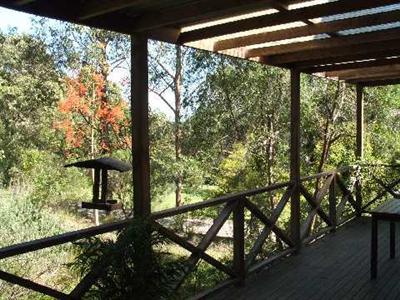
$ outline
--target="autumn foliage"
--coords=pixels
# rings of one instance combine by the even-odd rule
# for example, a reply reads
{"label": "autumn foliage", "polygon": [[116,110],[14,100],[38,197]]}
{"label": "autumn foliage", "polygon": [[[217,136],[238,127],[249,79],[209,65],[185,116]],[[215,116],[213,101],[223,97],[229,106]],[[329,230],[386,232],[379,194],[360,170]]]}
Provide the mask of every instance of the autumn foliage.
{"label": "autumn foliage", "polygon": [[75,78],[70,77],[65,79],[66,90],[65,97],[59,101],[58,109],[60,117],[54,125],[64,136],[67,156],[75,154],[96,156],[100,154],[110,153],[116,150],[129,148],[131,145],[131,139],[129,129],[129,120],[127,112],[128,108],[127,103],[121,99],[118,93],[113,93],[108,90],[111,83],[107,82],[101,74],[95,72],[89,68],[84,68]]}

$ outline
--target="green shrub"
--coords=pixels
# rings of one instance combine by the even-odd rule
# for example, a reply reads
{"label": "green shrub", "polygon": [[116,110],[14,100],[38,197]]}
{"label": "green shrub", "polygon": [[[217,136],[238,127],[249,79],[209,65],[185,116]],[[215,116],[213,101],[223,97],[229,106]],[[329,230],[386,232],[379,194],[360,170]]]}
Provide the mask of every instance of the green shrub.
{"label": "green shrub", "polygon": [[103,240],[99,238],[92,238],[76,244],[80,247],[81,252],[72,266],[83,276],[90,270],[105,259],[107,260],[107,265],[97,281],[85,296],[86,299],[149,299],[153,300],[158,299],[170,299],[174,290],[174,284],[183,272],[183,265],[175,260],[170,255],[158,250],[150,250],[153,249],[159,249],[165,243],[165,239],[155,232],[150,224],[141,220],[134,219],[128,228],[120,232],[116,240]]}
{"label": "green shrub", "polygon": [[[0,247],[3,247],[27,241],[50,236],[60,233],[69,229],[62,228],[64,221],[59,219],[59,215],[48,210],[39,208],[34,202],[28,200],[22,195],[13,195],[11,191],[0,190],[0,237]],[[2,260],[1,265],[1,270],[33,280],[40,283],[64,290],[69,288],[69,284],[73,285],[76,281],[73,275],[66,266],[72,259],[72,251],[66,246],[58,246]],[[5,282],[0,280],[0,299],[42,299],[43,297],[31,291]]]}
{"label": "green shrub", "polygon": [[19,178],[19,185],[24,185],[29,192],[29,198],[34,202],[43,205],[65,204],[69,202],[81,200],[87,200],[91,199],[91,186],[90,177],[79,169],[73,168],[64,168],[63,163],[57,156],[51,153],[34,149],[30,149],[24,151],[21,157],[21,166],[15,177]]}

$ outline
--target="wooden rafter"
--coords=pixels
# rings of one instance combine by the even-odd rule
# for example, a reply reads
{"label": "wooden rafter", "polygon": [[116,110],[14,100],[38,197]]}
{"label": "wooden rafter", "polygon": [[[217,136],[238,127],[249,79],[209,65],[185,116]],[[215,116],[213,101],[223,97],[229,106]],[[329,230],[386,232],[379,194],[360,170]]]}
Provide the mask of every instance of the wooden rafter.
{"label": "wooden rafter", "polygon": [[374,53],[380,53],[386,57],[394,55],[393,52],[398,53],[400,52],[400,39],[393,39],[395,40],[371,43],[361,43],[353,45],[349,45],[348,47],[334,47],[327,49],[323,49],[300,51],[292,53],[269,56],[265,58],[265,62],[275,65],[280,65],[304,62],[309,62],[312,64],[333,63],[351,61],[353,56],[355,61],[359,55],[360,59],[375,58]]}
{"label": "wooden rafter", "polygon": [[373,87],[378,86],[395,85],[400,84],[400,78],[396,78],[398,79],[390,79],[380,80],[369,82],[361,82],[358,84],[364,85],[362,86]]}
{"label": "wooden rafter", "polygon": [[386,80],[396,80],[400,78],[400,72],[396,73],[384,74],[373,76],[373,75],[369,77],[357,77],[353,79],[346,79],[347,82],[350,83],[356,84],[361,83],[368,83]]}
{"label": "wooden rafter", "polygon": [[230,39],[223,40],[215,42],[214,47],[214,51],[218,51],[264,43],[300,37],[346,30],[354,28],[370,26],[389,23],[397,21],[400,19],[400,11],[392,11],[388,12],[385,12],[374,15],[370,15],[329,22],[316,23],[312,26],[303,26],[251,35]]}
{"label": "wooden rafter", "polygon": [[[397,49],[388,50],[380,49],[381,50],[372,51],[367,53],[355,54],[347,54],[332,58],[333,57],[323,58],[311,59],[304,61],[300,61],[287,65],[302,71],[307,70],[311,68],[318,68],[322,67],[326,65],[329,66],[333,64],[337,64],[337,65],[350,63],[354,63],[359,61],[368,60],[383,60],[387,59],[391,57],[400,57],[400,51]],[[268,63],[268,59],[262,59],[261,62]],[[335,70],[341,70],[340,69]]]}
{"label": "wooden rafter", "polygon": [[135,31],[141,31],[150,30],[166,26],[179,25],[211,21],[219,18],[230,17],[247,13],[252,12],[270,7],[277,1],[273,0],[203,0],[161,11],[147,13],[139,17],[135,18],[133,27],[131,28]]}
{"label": "wooden rafter", "polygon": [[106,1],[91,0],[84,3],[82,8],[82,12],[79,18],[83,20],[91,18],[110,13],[130,7],[134,5],[145,3],[148,1],[146,0],[120,0]]}
{"label": "wooden rafter", "polygon": [[372,67],[389,65],[396,64],[400,63],[400,56],[395,58],[374,59],[372,60],[360,61],[338,64],[324,65],[311,67],[307,67],[301,68],[302,71],[307,73],[330,72],[335,71],[357,69]]}
{"label": "wooden rafter", "polygon": [[345,36],[319,39],[310,41],[300,42],[275,46],[252,49],[247,52],[246,57],[255,57],[298,52],[310,50],[318,50],[325,49],[327,50],[338,47],[342,48],[363,43],[379,42],[398,39],[400,36],[400,29],[396,28],[397,29],[389,29],[376,32],[370,32]]}
{"label": "wooden rafter", "polygon": [[181,34],[179,41],[185,43],[220,36],[256,29],[299,21],[349,12],[392,4],[398,1],[380,0],[369,0],[357,1],[339,0],[338,1],[287,11],[282,11],[274,14],[246,19],[228,23],[221,24],[187,32]]}
{"label": "wooden rafter", "polygon": [[375,67],[365,68],[354,69],[350,70],[340,71],[327,72],[325,75],[329,77],[336,77],[344,80],[363,79],[374,78],[384,76],[392,76],[393,74],[397,74],[397,77],[400,73],[400,64],[391,64],[393,65]]}

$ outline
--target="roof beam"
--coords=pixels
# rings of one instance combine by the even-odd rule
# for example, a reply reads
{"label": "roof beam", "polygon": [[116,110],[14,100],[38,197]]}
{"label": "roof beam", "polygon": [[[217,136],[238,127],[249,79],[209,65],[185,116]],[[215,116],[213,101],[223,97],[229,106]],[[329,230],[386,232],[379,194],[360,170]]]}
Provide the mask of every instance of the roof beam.
{"label": "roof beam", "polygon": [[400,64],[391,64],[393,65],[385,66],[375,67],[355,69],[351,70],[340,71],[330,72],[326,72],[325,75],[329,77],[336,77],[342,80],[347,80],[358,79],[363,78],[363,79],[380,77],[383,76],[390,76],[394,74],[400,75]]}
{"label": "roof beam", "polygon": [[217,41],[214,45],[214,51],[218,51],[264,43],[294,38],[326,33],[328,33],[350,29],[396,22],[400,19],[400,10],[399,10],[358,17],[329,22],[317,23],[311,26],[304,26],[280,30],[252,35],[236,38]]}
{"label": "roof beam", "polygon": [[192,24],[194,23],[211,21],[219,18],[230,17],[260,10],[264,10],[267,8],[271,8],[271,4],[275,4],[277,0],[199,0],[185,5],[181,5],[177,7],[160,11],[156,11],[147,13],[134,19],[134,25],[132,29],[135,31],[145,31],[166,26],[177,25]]}
{"label": "roof beam", "polygon": [[91,1],[84,2],[81,15],[79,17],[80,20],[84,20],[110,13],[127,8],[137,4],[146,3],[146,0],[119,0],[107,1],[109,2],[94,0],[89,0]]}
{"label": "roof beam", "polygon": [[[343,55],[338,57],[332,58],[321,58],[287,64],[280,65],[286,67],[295,68],[299,70],[304,72],[309,69],[323,66],[335,64],[339,65],[342,64],[355,63],[360,61],[369,60],[382,60],[389,59],[392,57],[400,57],[400,50],[398,49],[384,50],[386,49],[382,49],[374,51],[368,53],[354,54]],[[267,63],[269,59],[263,57],[260,61]]]}
{"label": "roof beam", "polygon": [[353,83],[360,83],[360,82],[364,83],[380,81],[387,80],[400,79],[400,73],[392,73],[394,74],[382,75],[374,77],[364,78],[346,79],[346,82]]}
{"label": "roof beam", "polygon": [[382,66],[400,63],[400,56],[395,58],[379,59],[363,61],[350,62],[346,63],[326,65],[319,65],[317,66],[298,68],[302,71],[306,73],[328,72],[335,71],[341,71],[346,70],[366,68],[371,67]]}
{"label": "roof beam", "polygon": [[15,4],[21,6],[24,5],[29,4],[36,1],[37,0],[19,0],[15,1],[17,3]]}
{"label": "roof beam", "polygon": [[330,48],[339,47],[346,47],[362,43],[378,42],[398,39],[400,36],[400,28],[390,29],[370,32],[337,37],[318,39],[316,40],[300,42],[275,46],[251,49],[246,52],[246,58],[255,57],[297,52],[302,51],[311,50],[326,49],[328,52]]}
{"label": "roof beam", "polygon": [[396,79],[382,80],[375,81],[369,82],[360,82],[357,84],[363,85],[361,86],[372,87],[380,86],[393,85],[400,84],[400,77]]}
{"label": "roof beam", "polygon": [[302,8],[286,11],[282,11],[274,14],[257,17],[226,23],[205,28],[182,33],[179,40],[182,43],[193,42],[193,41],[231,34],[239,32],[282,24],[309,19],[326,16],[338,14],[381,6],[395,3],[400,1],[386,0],[368,0],[358,1],[338,0],[338,1]]}
{"label": "roof beam", "polygon": [[361,43],[344,47],[334,47],[327,49],[308,50],[285,54],[276,55],[264,57],[263,61],[275,65],[279,65],[294,64],[303,62],[313,64],[326,64],[350,61],[345,57],[358,57],[358,55],[366,59],[371,58],[375,58],[374,52],[378,52],[381,54],[387,54],[385,57],[393,56],[398,54],[391,54],[394,52],[398,53],[400,49],[400,38],[388,41],[382,41],[371,43]]}

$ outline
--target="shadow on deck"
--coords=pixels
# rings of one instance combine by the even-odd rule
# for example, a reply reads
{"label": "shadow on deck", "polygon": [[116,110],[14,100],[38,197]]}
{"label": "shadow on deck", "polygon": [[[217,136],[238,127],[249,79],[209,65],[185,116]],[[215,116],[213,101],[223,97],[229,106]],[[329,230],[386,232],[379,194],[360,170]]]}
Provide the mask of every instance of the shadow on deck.
{"label": "shadow on deck", "polygon": [[[335,299],[400,299],[400,252],[394,260],[389,260],[389,223],[379,222],[379,250],[378,279],[370,281],[370,218],[365,217],[353,221],[340,228],[336,233],[331,234],[309,246],[304,247],[299,255],[295,255],[275,264],[269,268],[249,277],[246,282],[246,286],[241,288],[231,287],[223,290],[212,297],[212,299],[244,299],[248,300],[257,299]],[[396,248],[399,249],[400,239],[396,241]],[[396,232],[400,232],[399,224]]]}

